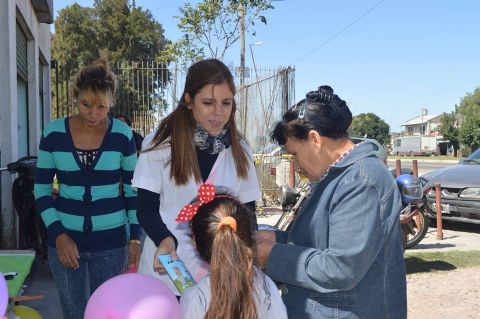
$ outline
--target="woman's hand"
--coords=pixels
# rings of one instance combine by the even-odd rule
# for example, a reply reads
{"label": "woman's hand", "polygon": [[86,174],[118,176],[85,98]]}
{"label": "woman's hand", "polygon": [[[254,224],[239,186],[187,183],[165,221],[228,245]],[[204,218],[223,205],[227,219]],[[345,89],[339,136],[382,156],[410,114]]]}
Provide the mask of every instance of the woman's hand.
{"label": "woman's hand", "polygon": [[161,273],[165,273],[166,271],[162,264],[161,263],[158,258],[159,255],[169,254],[170,255],[172,259],[177,259],[178,257],[175,246],[175,243],[173,238],[169,236],[162,240],[160,244],[156,250],[154,257],[153,267],[155,271]]}
{"label": "woman's hand", "polygon": [[136,243],[129,243],[128,246],[128,268],[134,268],[138,267],[140,259],[141,253],[140,244]]}
{"label": "woman's hand", "polygon": [[276,243],[276,236],[274,231],[264,230],[255,232],[255,237],[257,257],[259,266],[263,269],[265,269],[268,262],[269,256],[273,247]]}
{"label": "woman's hand", "polygon": [[69,268],[75,270],[79,268],[79,264],[78,259],[80,258],[78,250],[76,245],[74,241],[66,234],[64,233],[56,237],[56,248],[60,261],[64,267]]}
{"label": "woman's hand", "polygon": [[276,242],[276,236],[274,231],[268,230],[260,230],[255,232],[254,237],[256,241],[265,240]]}

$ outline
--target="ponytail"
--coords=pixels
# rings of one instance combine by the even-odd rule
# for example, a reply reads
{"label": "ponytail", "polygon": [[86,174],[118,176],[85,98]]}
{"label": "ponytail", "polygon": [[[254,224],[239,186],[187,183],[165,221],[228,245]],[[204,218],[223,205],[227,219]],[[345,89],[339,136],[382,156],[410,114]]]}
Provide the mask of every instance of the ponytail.
{"label": "ponytail", "polygon": [[213,241],[211,263],[210,261],[211,297],[210,305],[205,315],[205,319],[225,318],[232,318],[253,319],[257,317],[256,305],[254,299],[254,293],[253,282],[254,278],[253,259],[253,250],[245,244],[231,228],[227,226],[223,226],[218,231]]}
{"label": "ponytail", "polygon": [[191,221],[192,230],[196,245],[201,257],[210,264],[211,300],[204,318],[209,319],[223,318],[228,319],[257,319],[257,310],[255,300],[254,278],[255,274],[254,263],[254,242],[251,221],[248,208],[237,200],[227,197],[216,197],[210,202],[203,204]]}

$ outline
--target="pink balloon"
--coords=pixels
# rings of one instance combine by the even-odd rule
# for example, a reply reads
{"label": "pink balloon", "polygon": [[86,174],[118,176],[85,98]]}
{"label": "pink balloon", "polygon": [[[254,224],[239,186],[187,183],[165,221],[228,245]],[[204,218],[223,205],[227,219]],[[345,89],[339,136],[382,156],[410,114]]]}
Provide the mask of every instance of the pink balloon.
{"label": "pink balloon", "polygon": [[181,319],[181,309],[176,297],[161,281],[153,277],[135,273],[127,273],[112,278],[104,283],[93,293],[88,302],[85,313],[84,319],[135,319],[139,318],[146,319]]}
{"label": "pink balloon", "polygon": [[8,304],[8,290],[6,282],[3,274],[0,271],[0,316],[2,319],[5,314]]}

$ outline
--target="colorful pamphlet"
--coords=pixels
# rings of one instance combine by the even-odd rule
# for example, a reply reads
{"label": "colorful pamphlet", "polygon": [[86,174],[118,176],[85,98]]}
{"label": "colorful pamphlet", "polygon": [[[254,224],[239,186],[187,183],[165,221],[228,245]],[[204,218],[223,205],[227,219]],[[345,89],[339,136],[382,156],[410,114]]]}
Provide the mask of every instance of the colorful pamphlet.
{"label": "colorful pamphlet", "polygon": [[159,260],[165,268],[170,278],[173,282],[181,294],[187,289],[196,285],[196,283],[192,276],[187,269],[184,263],[179,259],[174,260],[168,255],[159,255]]}

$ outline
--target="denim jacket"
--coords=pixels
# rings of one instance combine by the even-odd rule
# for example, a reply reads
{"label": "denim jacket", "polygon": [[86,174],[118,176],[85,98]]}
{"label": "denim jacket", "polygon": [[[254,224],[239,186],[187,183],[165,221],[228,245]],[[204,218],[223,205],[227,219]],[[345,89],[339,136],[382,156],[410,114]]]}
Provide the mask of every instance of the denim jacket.
{"label": "denim jacket", "polygon": [[277,244],[273,247],[267,263],[266,272],[273,280],[283,283],[284,298],[289,318],[407,318],[406,279],[399,214],[401,209],[401,198],[393,176],[379,159],[375,157],[372,144],[367,142],[358,146],[333,167],[323,181],[313,184],[311,196],[297,216],[294,224],[289,232],[276,232]]}

